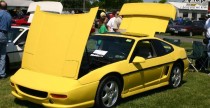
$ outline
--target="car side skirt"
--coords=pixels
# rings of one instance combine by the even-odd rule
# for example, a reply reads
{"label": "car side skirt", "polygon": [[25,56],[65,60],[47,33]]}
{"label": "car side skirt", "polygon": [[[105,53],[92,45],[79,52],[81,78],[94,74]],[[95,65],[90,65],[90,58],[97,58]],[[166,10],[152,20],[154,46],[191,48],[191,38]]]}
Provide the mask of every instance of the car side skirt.
{"label": "car side skirt", "polygon": [[164,82],[162,83],[161,83],[157,85],[151,86],[144,88],[133,91],[125,93],[126,94],[121,94],[121,97],[124,98],[137,94],[143,92],[157,88],[168,85],[170,83],[168,82]]}

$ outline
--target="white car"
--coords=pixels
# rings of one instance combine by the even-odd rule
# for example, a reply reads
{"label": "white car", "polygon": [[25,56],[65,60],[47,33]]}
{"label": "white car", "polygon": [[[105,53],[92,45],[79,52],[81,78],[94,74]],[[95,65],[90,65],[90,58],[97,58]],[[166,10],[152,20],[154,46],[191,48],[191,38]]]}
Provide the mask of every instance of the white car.
{"label": "white car", "polygon": [[8,33],[8,42],[6,50],[7,50],[6,62],[7,64],[6,70],[9,69],[19,68],[21,63],[23,50],[24,46],[27,36],[29,28],[30,27],[24,26],[12,26],[10,31]]}

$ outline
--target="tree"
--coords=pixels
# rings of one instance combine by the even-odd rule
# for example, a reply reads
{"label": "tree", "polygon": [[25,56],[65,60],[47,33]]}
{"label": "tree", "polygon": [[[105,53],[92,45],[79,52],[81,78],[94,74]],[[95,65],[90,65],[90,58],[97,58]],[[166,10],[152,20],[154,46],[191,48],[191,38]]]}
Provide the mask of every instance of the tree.
{"label": "tree", "polygon": [[99,0],[100,4],[100,8],[113,9],[113,8],[116,9],[120,9],[122,6],[126,1],[127,0]]}
{"label": "tree", "polygon": [[143,0],[126,0],[127,3],[132,3],[143,2]]}
{"label": "tree", "polygon": [[[112,9],[121,9],[121,8],[124,3],[128,3],[143,2],[143,0],[85,0],[85,8],[89,8],[99,6],[99,8],[111,10]],[[65,9],[66,8],[83,8],[83,0],[33,0],[36,1],[58,1],[62,3]]]}
{"label": "tree", "polygon": [[166,0],[160,0],[159,3],[166,3],[168,1]]}

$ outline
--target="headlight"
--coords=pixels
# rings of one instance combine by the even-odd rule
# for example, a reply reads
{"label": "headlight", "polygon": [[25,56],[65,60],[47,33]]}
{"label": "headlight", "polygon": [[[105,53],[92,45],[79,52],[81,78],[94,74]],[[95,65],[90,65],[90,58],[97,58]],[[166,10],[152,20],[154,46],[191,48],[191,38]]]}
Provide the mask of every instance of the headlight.
{"label": "headlight", "polygon": [[176,29],[174,28],[170,28],[170,30],[174,31]]}
{"label": "headlight", "polygon": [[188,30],[186,29],[180,29],[180,31],[186,32]]}

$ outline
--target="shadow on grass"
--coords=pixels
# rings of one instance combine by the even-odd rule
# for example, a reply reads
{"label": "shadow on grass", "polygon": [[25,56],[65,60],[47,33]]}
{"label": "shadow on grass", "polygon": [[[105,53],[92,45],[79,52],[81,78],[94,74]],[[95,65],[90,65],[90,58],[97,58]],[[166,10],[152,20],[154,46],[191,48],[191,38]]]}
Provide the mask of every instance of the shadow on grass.
{"label": "shadow on grass", "polygon": [[[151,90],[140,93],[126,98],[122,99],[121,100],[118,105],[122,104],[123,103],[124,103],[138,99],[142,99],[141,98],[149,96],[154,94],[157,93],[163,92],[171,89],[175,89],[177,88],[172,88],[168,86],[165,86]],[[187,81],[185,80],[183,80],[181,85],[180,86],[180,87],[184,85]]]}
{"label": "shadow on grass", "polygon": [[15,97],[14,101],[16,104],[27,107],[28,108],[45,108],[42,106],[28,101],[20,100],[16,98]]}

